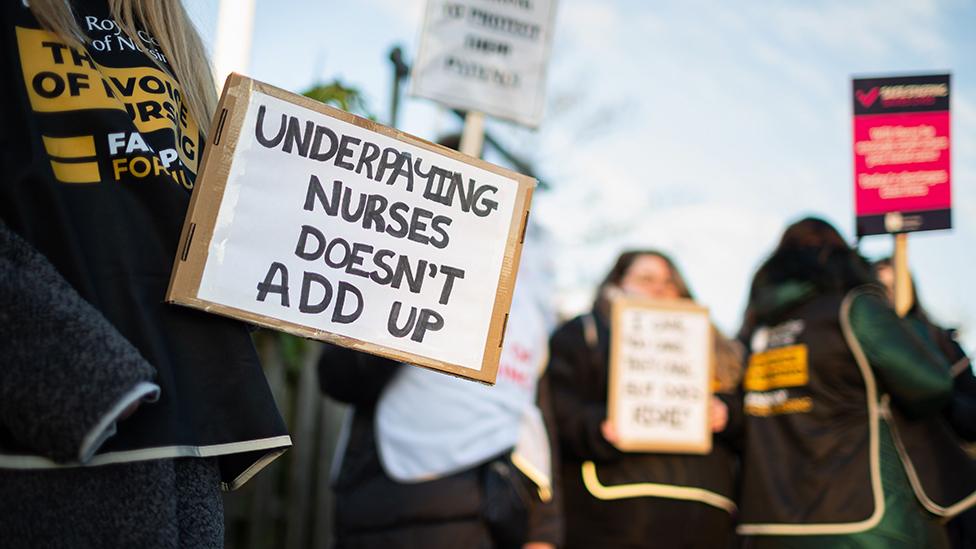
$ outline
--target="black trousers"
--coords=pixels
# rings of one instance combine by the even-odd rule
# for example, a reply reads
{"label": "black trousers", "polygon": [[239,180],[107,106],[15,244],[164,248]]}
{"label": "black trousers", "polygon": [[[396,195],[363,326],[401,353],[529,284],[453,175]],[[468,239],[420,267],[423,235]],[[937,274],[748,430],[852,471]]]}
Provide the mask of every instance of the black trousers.
{"label": "black trousers", "polygon": [[733,519],[728,512],[699,502],[647,497],[602,501],[591,497],[574,509],[569,506],[574,504],[567,500],[566,515],[566,549],[729,549],[734,542]]}

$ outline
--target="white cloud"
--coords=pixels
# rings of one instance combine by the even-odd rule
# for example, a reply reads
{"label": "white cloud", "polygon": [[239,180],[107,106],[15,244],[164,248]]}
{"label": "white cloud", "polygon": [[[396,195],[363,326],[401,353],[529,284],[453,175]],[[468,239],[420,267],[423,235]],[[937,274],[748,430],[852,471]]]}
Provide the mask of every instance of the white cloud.
{"label": "white cloud", "polygon": [[625,26],[622,16],[623,11],[618,4],[609,2],[576,1],[576,2],[566,1],[558,5],[557,28],[554,36],[556,40],[572,42],[574,46],[582,48],[595,55],[615,55],[619,50],[617,40],[621,28]]}
{"label": "white cloud", "polygon": [[[915,0],[874,0],[858,2],[781,3],[763,6],[762,13],[768,13],[773,24],[768,27],[779,34],[784,39],[797,45],[804,44],[825,47],[835,52],[846,52],[871,56],[884,56],[903,50],[908,46],[913,52],[931,56],[944,54],[948,47],[937,26],[940,13],[935,3]],[[753,10],[754,15],[760,15],[760,10]]]}

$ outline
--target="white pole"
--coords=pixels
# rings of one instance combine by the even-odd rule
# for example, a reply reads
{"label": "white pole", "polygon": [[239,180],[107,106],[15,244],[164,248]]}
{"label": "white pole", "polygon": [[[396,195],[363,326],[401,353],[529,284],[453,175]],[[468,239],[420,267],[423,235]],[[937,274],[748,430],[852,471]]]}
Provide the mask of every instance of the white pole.
{"label": "white pole", "polygon": [[228,75],[233,72],[247,73],[250,61],[255,5],[255,0],[220,0],[218,11],[217,26],[213,54],[214,71],[219,94]]}
{"label": "white pole", "polygon": [[459,148],[461,153],[480,158],[482,153],[484,138],[484,114],[477,111],[468,111],[466,115]]}

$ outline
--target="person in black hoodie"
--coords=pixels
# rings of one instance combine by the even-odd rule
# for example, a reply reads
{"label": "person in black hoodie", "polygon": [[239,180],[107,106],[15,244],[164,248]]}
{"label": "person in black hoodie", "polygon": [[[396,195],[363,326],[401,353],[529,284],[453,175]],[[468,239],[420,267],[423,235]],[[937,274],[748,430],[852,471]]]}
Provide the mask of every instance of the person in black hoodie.
{"label": "person in black hoodie", "polygon": [[600,549],[651,547],[727,548],[733,540],[733,500],[736,460],[732,445],[738,421],[734,396],[741,372],[741,351],[713,328],[716,363],[716,394],[712,403],[712,430],[717,433],[710,455],[687,455],[620,452],[613,444],[616,435],[606,419],[610,336],[609,303],[614,294],[626,293],[655,299],[692,299],[691,292],[673,262],[659,251],[629,251],[620,256],[599,289],[592,312],[570,320],[554,332],[550,341],[550,371],[560,444],[567,531],[567,548]]}
{"label": "person in black hoodie", "polygon": [[742,335],[750,354],[743,382],[744,442],[739,532],[748,548],[947,548],[946,534],[938,519],[955,515],[976,503],[976,470],[940,414],[951,397],[952,383],[946,359],[896,315],[867,264],[827,221],[808,217],[788,226],[773,254],[759,268],[753,280]]}
{"label": "person in black hoodie", "polygon": [[33,0],[3,2],[0,6],[0,260],[0,547],[220,547],[223,543],[222,489],[236,489],[291,444],[267,384],[244,324],[163,303],[215,96],[202,46],[180,3],[139,0]]}

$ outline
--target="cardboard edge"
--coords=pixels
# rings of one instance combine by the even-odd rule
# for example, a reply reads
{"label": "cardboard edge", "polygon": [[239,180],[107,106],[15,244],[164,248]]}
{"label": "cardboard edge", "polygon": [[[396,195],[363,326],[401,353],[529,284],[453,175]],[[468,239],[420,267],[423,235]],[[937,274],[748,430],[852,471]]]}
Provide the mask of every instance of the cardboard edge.
{"label": "cardboard edge", "polygon": [[[617,408],[619,377],[619,369],[616,365],[619,359],[619,331],[612,327],[620,325],[623,308],[620,300],[611,300],[611,312],[610,347],[608,361],[608,380],[607,419],[619,434],[619,419],[617,415]],[[623,451],[627,451],[626,442],[619,439],[611,444]]]}
{"label": "cardboard edge", "polygon": [[689,299],[661,300],[642,298],[630,296],[623,296],[613,299],[613,305],[618,303],[623,307],[635,307],[649,309],[658,309],[693,312],[699,312],[708,316],[710,312],[709,308],[694,301]]}
{"label": "cardboard edge", "polygon": [[695,455],[705,455],[711,453],[712,447],[711,439],[708,443],[696,444],[687,444],[643,443],[639,441],[625,440],[621,440],[614,446],[619,450],[627,452],[668,453],[673,453]]}
{"label": "cardboard edge", "polygon": [[221,305],[197,298],[186,298],[180,297],[171,303],[226,317],[299,337],[330,343],[380,356],[411,365],[418,366],[470,380],[492,385],[493,381],[481,371],[393,349],[353,338],[315,329],[299,324],[273,318],[228,306]]}
{"label": "cardboard edge", "polygon": [[[706,398],[709,402],[714,394],[711,381],[715,374],[714,332],[711,328],[710,308],[687,299],[673,300],[666,301],[632,297],[618,297],[611,302],[611,336],[608,381],[607,419],[617,428],[618,420],[616,412],[619,371],[615,365],[620,352],[619,347],[620,343],[619,330],[613,330],[612,326],[619,325],[624,310],[634,307],[648,309],[698,313],[704,315],[709,327],[707,337],[709,353],[708,366],[709,382],[706,389]],[[715,438],[710,427],[710,414],[705,413],[705,436],[701,442],[683,443],[652,442],[635,439],[620,439],[612,445],[624,452],[672,453],[702,455],[711,453]]]}
{"label": "cardboard edge", "polygon": [[505,337],[518,274],[534,189],[534,185],[517,182],[518,186],[516,201],[513,208],[503,260],[492,310],[492,316],[483,352],[482,370],[489,376],[493,383],[496,378]]}
{"label": "cardboard edge", "polygon": [[[194,242],[210,242],[221,200],[203,201],[202,196],[222,196],[229,176],[230,162],[217,163],[210,161],[212,155],[232,156],[240,135],[246,109],[233,109],[239,100],[249,101],[252,80],[233,72],[227,79],[213,116],[204,151],[179,238],[177,251],[165,297],[166,303],[178,303],[175,295],[197,295],[208,253],[202,255],[190,253]],[[204,218],[210,223],[200,223]]]}
{"label": "cardboard edge", "polygon": [[[708,343],[707,349],[709,350],[708,359],[708,381],[706,387],[706,400],[710,406],[715,394],[716,366],[716,343],[715,339],[716,331],[711,322],[710,312],[706,308],[706,319],[708,323],[707,339]],[[705,425],[704,427],[705,439],[702,453],[710,453],[714,444],[714,435],[711,426],[711,415],[707,409],[704,418]],[[731,415],[727,413],[726,424]]]}

